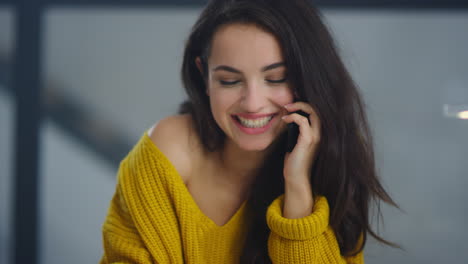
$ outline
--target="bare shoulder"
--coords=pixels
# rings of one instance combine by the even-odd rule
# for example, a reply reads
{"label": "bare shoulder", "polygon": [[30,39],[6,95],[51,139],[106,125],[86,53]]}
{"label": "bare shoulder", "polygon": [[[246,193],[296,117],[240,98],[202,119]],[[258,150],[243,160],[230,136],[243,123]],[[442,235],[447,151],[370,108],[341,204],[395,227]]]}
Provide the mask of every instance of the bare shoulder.
{"label": "bare shoulder", "polygon": [[197,156],[197,151],[199,151],[199,141],[194,132],[191,116],[187,114],[182,115],[176,115],[167,117],[154,124],[148,131],[148,135],[153,142],[164,155],[169,159],[181,176],[184,182],[187,182],[192,170],[193,165]]}

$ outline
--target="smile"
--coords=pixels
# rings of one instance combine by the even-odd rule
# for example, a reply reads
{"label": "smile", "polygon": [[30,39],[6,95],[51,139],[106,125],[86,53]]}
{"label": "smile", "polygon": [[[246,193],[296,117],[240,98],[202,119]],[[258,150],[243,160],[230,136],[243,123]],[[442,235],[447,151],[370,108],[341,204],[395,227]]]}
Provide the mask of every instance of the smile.
{"label": "smile", "polygon": [[237,117],[238,119],[241,124],[246,127],[251,128],[258,128],[266,126],[268,123],[273,117],[273,116],[266,117],[254,119],[249,119],[238,116]]}
{"label": "smile", "polygon": [[244,114],[239,115],[233,115],[232,118],[237,127],[243,132],[250,135],[261,134],[267,131],[271,126],[277,114],[252,115]]}

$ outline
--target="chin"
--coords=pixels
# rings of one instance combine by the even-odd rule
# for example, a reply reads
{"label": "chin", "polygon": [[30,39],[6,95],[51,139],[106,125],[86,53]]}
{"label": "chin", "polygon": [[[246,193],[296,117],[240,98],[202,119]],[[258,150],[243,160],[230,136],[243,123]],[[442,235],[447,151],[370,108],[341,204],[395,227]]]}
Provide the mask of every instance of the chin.
{"label": "chin", "polygon": [[259,151],[265,151],[273,142],[272,140],[268,140],[262,139],[263,140],[258,139],[260,140],[251,141],[247,141],[237,142],[238,147],[243,150],[246,151],[258,152]]}

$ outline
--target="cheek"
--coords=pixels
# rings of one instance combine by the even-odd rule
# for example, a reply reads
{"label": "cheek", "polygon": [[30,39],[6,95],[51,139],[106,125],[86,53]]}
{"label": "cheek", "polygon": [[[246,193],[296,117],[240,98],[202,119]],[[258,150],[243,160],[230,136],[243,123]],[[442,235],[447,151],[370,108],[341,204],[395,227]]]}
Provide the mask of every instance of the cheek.
{"label": "cheek", "polygon": [[274,101],[281,105],[285,105],[293,102],[294,101],[294,97],[291,89],[286,87],[284,88],[279,90],[274,93]]}
{"label": "cheek", "polygon": [[231,107],[235,100],[235,96],[231,94],[231,95],[219,90],[211,90],[210,93],[210,103],[212,111],[214,116],[218,116],[222,115]]}

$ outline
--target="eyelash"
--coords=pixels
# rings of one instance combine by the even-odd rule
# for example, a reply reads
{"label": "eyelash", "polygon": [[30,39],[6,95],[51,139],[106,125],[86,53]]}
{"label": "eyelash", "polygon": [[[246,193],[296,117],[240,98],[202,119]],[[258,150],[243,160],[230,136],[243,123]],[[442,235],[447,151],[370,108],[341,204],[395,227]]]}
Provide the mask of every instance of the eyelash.
{"label": "eyelash", "polygon": [[[234,81],[230,82],[221,80],[219,81],[221,85],[226,86],[232,86],[237,84],[241,81]],[[284,79],[276,80],[266,80],[266,81],[271,83],[274,84],[280,84],[286,82],[286,78],[282,78]]]}

